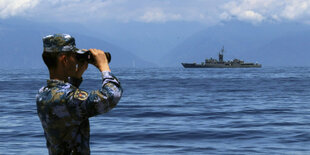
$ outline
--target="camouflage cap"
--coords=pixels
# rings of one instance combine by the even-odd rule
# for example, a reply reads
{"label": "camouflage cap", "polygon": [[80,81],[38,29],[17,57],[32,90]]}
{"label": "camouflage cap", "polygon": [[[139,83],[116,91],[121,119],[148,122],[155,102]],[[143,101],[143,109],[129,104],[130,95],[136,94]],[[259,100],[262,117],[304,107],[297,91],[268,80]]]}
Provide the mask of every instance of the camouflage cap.
{"label": "camouflage cap", "polygon": [[79,50],[76,47],[75,41],[74,37],[71,36],[67,34],[52,34],[54,35],[50,35],[43,37],[43,43],[44,51],[47,52],[66,52],[75,51]]}

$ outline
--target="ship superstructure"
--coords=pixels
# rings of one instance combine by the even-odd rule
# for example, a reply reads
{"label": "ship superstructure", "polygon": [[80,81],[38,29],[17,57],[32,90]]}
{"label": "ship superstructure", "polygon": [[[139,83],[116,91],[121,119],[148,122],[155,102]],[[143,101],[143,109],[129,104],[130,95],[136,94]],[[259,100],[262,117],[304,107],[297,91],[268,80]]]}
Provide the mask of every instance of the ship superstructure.
{"label": "ship superstructure", "polygon": [[182,63],[183,67],[186,68],[261,68],[262,66],[261,64],[255,63],[245,63],[244,61],[237,59],[235,59],[231,61],[224,61],[224,46],[220,51],[218,57],[219,57],[217,61],[217,59],[209,58],[211,59],[205,59],[205,62],[200,63],[202,64],[192,63]]}

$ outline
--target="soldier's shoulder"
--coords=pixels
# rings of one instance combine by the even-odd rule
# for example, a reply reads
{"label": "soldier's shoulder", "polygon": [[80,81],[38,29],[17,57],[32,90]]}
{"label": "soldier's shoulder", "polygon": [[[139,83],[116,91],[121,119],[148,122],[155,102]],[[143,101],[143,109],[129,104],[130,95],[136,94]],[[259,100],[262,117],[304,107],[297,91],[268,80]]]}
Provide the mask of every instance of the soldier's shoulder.
{"label": "soldier's shoulder", "polygon": [[39,93],[45,92],[44,91],[46,87],[44,86],[40,88],[38,92]]}
{"label": "soldier's shoulder", "polygon": [[36,97],[37,95],[37,97],[46,95],[49,91],[49,88],[46,86],[41,87],[38,91]]}
{"label": "soldier's shoulder", "polygon": [[67,95],[69,95],[77,89],[69,83],[61,83],[63,84],[59,84],[55,87],[51,88],[52,89],[56,92],[59,93],[63,93]]}
{"label": "soldier's shoulder", "polygon": [[76,100],[84,101],[85,100],[88,98],[88,93],[86,91],[78,89],[76,89],[73,93],[73,98]]}
{"label": "soldier's shoulder", "polygon": [[71,90],[75,89],[76,88],[69,83],[60,83],[59,85],[58,83],[58,88],[62,89]]}

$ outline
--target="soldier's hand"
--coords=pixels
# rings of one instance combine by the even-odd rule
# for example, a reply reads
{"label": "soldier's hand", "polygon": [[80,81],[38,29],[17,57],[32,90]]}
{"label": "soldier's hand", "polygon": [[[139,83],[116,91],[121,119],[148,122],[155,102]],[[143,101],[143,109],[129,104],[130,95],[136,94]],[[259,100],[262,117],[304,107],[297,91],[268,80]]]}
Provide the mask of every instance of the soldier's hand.
{"label": "soldier's hand", "polygon": [[105,54],[102,50],[96,49],[89,49],[89,50],[92,54],[94,58],[94,60],[95,60],[93,65],[97,67],[101,72],[104,71],[110,71],[109,64],[108,66],[108,61]]}

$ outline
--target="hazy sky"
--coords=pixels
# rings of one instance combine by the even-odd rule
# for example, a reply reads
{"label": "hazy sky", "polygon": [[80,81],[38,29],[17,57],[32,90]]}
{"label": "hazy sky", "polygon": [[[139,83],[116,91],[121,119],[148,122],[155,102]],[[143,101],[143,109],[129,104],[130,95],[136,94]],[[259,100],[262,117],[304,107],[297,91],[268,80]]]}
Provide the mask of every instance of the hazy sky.
{"label": "hazy sky", "polygon": [[[157,64],[161,64],[163,58],[167,58],[167,62],[173,62],[178,65],[177,60],[173,59],[176,55],[180,55],[180,60],[189,61],[198,60],[204,57],[208,57],[223,46],[232,52],[226,55],[235,54],[231,58],[235,57],[239,58],[250,59],[253,54],[260,54],[253,57],[254,62],[258,60],[271,65],[280,63],[267,60],[268,51],[274,52],[274,56],[282,55],[282,65],[290,61],[294,65],[310,64],[308,60],[298,59],[309,57],[307,52],[310,47],[307,41],[310,33],[309,27],[310,21],[310,0],[0,0],[0,29],[4,30],[2,35],[10,33],[9,29],[16,34],[21,35],[29,33],[33,36],[29,41],[29,50],[33,44],[41,47],[40,37],[52,33],[69,33],[81,40],[85,36],[97,39],[97,41],[111,43],[111,48],[107,45],[98,47],[92,43],[96,41],[81,41],[86,47],[90,46],[110,50],[117,53],[130,53],[143,60]],[[8,43],[3,42],[1,48],[8,47]],[[13,42],[25,41],[17,39]],[[113,44],[116,48],[111,49]],[[24,55],[20,54],[21,60]],[[21,28],[25,26],[26,30]],[[293,59],[294,55],[298,56]]]}
{"label": "hazy sky", "polygon": [[5,19],[13,17],[20,17],[32,20],[42,21],[65,22],[80,22],[84,23],[93,22],[101,22],[107,20],[114,20],[120,22],[127,22],[134,21],[147,23],[152,22],[183,21],[196,21],[208,24],[215,24],[221,21],[233,19],[250,22],[255,24],[267,21],[277,22],[286,21],[303,22],[310,23],[310,0],[0,0],[0,18]]}

